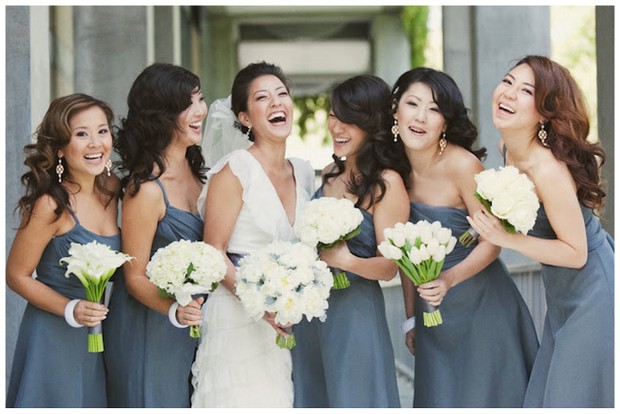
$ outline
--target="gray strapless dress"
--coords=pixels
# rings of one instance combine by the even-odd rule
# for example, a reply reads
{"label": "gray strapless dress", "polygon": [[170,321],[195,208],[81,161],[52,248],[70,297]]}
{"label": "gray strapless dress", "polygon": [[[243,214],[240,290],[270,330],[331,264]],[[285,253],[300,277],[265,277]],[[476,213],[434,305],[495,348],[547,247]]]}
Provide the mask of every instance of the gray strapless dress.
{"label": "gray strapless dress", "polygon": [[[107,373],[108,402],[110,407],[145,407],[149,408],[164,407],[186,408],[190,406],[191,386],[191,369],[197,345],[197,340],[189,336],[189,328],[180,329],[173,326],[167,316],[151,309],[141,303],[128,294],[123,277],[115,283],[109,307],[110,311],[104,325],[105,349],[105,362]],[[163,219],[158,223],[151,250],[151,256],[159,248],[181,239],[193,241],[202,240],[203,220],[197,215],[171,206],[161,182],[156,180],[163,192],[166,206],[166,213]]]}
{"label": "gray strapless dress", "polygon": [[[400,407],[393,350],[386,319],[384,298],[379,283],[347,272],[351,286],[345,289],[331,291],[325,323],[313,318],[312,323],[304,319],[293,328],[297,344],[292,350],[293,366],[293,380],[295,395],[294,407],[387,407]],[[372,215],[363,209],[362,233],[347,242],[350,252],[359,257],[374,257],[376,253],[375,229]],[[323,196],[320,188],[314,198]]]}
{"label": "gray strapless dress", "polygon": [[[507,269],[501,260],[497,259],[479,273],[449,290],[440,307],[444,324],[427,329],[417,320],[415,331],[416,343],[414,390],[414,407],[521,407],[531,370],[538,347],[538,341],[530,313]],[[457,237],[470,228],[466,218],[467,210],[448,207],[437,207],[415,202],[411,206],[410,221],[415,222],[425,219],[431,222],[438,220]],[[467,248],[458,243],[453,252],[445,260],[444,270],[451,268],[465,259],[475,246]],[[420,301],[416,301],[416,314],[421,314]]]}
{"label": "gray strapless dress", "polygon": [[[6,403],[7,407],[72,408],[103,408],[107,406],[104,362],[103,353],[89,353],[87,345],[88,327],[73,328],[68,325],[63,316],[58,316],[42,310],[28,303],[25,310],[21,323],[14,356]],[[86,292],[80,281],[75,277],[65,277],[66,267],[58,263],[60,259],[69,255],[68,251],[72,242],[84,244],[94,241],[110,246],[113,250],[120,250],[121,241],[120,234],[112,236],[100,236],[82,227],[75,214],[71,213],[75,221],[74,228],[62,235],[53,238],[46,247],[36,269],[38,280],[59,293],[71,299],[86,299]],[[108,346],[109,338],[104,335],[104,346]],[[113,277],[118,277],[119,272]]]}
{"label": "gray strapless dress", "polygon": [[[540,349],[537,355],[525,399],[525,407],[614,407],[614,241],[602,227],[591,210],[582,206],[588,245],[588,260],[581,270],[542,264],[542,275],[546,293],[547,311]],[[541,205],[534,229],[528,234],[547,239],[557,238]]]}

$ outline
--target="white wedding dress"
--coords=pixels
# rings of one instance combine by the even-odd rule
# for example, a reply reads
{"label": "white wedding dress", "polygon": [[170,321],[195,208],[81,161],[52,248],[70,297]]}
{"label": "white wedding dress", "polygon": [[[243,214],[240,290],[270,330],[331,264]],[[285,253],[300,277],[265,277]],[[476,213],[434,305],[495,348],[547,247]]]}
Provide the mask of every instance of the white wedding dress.
{"label": "white wedding dress", "polygon": [[[192,396],[192,407],[293,407],[292,365],[290,351],[281,349],[275,344],[276,332],[265,320],[255,321],[248,317],[238,298],[221,284],[209,297],[203,307],[203,323],[201,327],[201,340],[192,369],[194,392]],[[208,173],[208,177],[218,172],[227,164],[243,186],[243,204],[230,240],[228,253],[245,255],[250,254],[275,240],[293,240],[294,232],[275,190],[259,162],[246,150],[237,150],[219,160]],[[295,158],[290,158],[296,181],[296,218],[313,193],[314,171],[308,162]],[[198,200],[199,212],[203,212],[209,180]]]}

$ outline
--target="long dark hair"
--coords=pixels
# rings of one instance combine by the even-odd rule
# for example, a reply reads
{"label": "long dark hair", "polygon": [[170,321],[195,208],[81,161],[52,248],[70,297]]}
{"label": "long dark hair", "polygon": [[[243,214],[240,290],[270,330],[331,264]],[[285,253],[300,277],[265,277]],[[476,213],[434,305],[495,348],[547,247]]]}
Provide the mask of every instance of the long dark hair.
{"label": "long dark hair", "polygon": [[[330,99],[331,109],[338,120],[346,124],[355,125],[366,133],[366,138],[362,144],[356,159],[356,167],[360,174],[348,178],[348,191],[359,196],[355,206],[360,206],[367,201],[369,207],[382,200],[386,190],[386,184],[381,175],[385,169],[392,169],[398,172],[408,188],[411,169],[409,162],[403,155],[404,151],[402,141],[393,142],[389,132],[391,123],[390,108],[390,89],[386,82],[377,76],[369,75],[360,75],[346,80],[333,88]],[[323,183],[344,172],[344,162],[333,156],[337,169],[323,176]],[[379,193],[375,195],[377,188]]]}
{"label": "long dark hair", "polygon": [[[179,130],[177,122],[179,115],[191,105],[191,95],[201,89],[200,78],[183,67],[165,63],[155,63],[143,70],[134,81],[127,98],[128,110],[127,118],[122,119],[115,147],[121,159],[121,170],[126,171],[128,175],[122,179],[122,187],[126,189],[129,184],[131,194],[136,194],[139,190],[140,184],[161,176],[165,170],[163,151],[172,141],[175,132]],[[204,182],[206,169],[200,146],[192,145],[186,149],[186,158],[195,177]],[[158,167],[160,173],[153,179],[152,174],[155,163]]]}
{"label": "long dark hair", "polygon": [[[36,142],[29,144],[24,147],[25,158],[24,163],[30,170],[21,176],[21,182],[26,188],[25,193],[18,202],[18,207],[23,228],[28,224],[32,210],[37,199],[46,194],[52,197],[56,204],[55,215],[57,221],[70,204],[68,190],[58,180],[55,170],[58,160],[58,152],[71,142],[71,134],[70,121],[78,113],[95,106],[101,108],[105,115],[113,138],[112,130],[114,115],[112,109],[107,103],[85,94],[78,93],[57,98],[52,101],[42,121],[35,132]],[[107,174],[103,173],[95,177],[95,188],[103,195],[102,202],[106,207],[116,194],[109,188]],[[63,181],[73,183],[71,172],[72,166],[65,160],[64,164]]]}
{"label": "long dark hair", "polygon": [[[234,79],[231,91],[231,108],[236,117],[241,112],[246,112],[249,95],[249,88],[251,83],[258,77],[266,75],[272,75],[277,77],[284,85],[288,92],[290,92],[289,83],[282,70],[279,66],[262,61],[263,62],[251,63],[239,71]],[[248,135],[248,139],[253,142],[254,138],[252,131],[248,132],[248,128],[239,122],[235,122],[235,126],[239,128],[243,133]]]}
{"label": "long dark hair", "polygon": [[394,113],[403,94],[413,83],[419,82],[428,86],[431,90],[435,101],[446,122],[447,128],[445,134],[445,139],[466,149],[482,160],[486,155],[486,148],[472,149],[478,135],[477,128],[470,119],[461,93],[455,81],[446,73],[428,67],[418,67],[403,73],[396,82],[392,90],[393,106]]}
{"label": "long dark hair", "polygon": [[534,73],[535,87],[534,100],[537,111],[546,119],[545,128],[548,135],[546,141],[555,157],[566,164],[577,186],[577,196],[579,201],[586,206],[593,209],[602,208],[606,194],[602,186],[599,167],[605,162],[605,153],[599,144],[587,141],[590,126],[587,108],[582,92],[568,70],[557,63],[544,56],[529,55],[519,61],[513,68],[523,64],[528,65]]}

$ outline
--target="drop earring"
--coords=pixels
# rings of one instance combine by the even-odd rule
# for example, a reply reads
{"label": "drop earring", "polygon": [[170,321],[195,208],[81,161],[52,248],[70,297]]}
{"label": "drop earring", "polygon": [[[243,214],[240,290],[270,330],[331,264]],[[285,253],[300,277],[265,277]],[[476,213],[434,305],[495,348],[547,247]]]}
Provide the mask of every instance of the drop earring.
{"label": "drop earring", "polygon": [[444,131],[439,141],[439,148],[440,148],[439,152],[439,156],[441,156],[443,153],[447,145],[446,135],[445,131]]}
{"label": "drop earring", "polygon": [[393,142],[397,142],[399,134],[398,123],[398,122],[395,118],[393,126],[391,128],[391,132],[394,138],[393,137]]}
{"label": "drop earring", "polygon": [[111,170],[113,166],[111,159],[108,159],[108,160],[105,165],[106,171],[107,171],[107,175],[108,177],[111,176]]}
{"label": "drop earring", "polygon": [[546,142],[547,137],[548,135],[544,127],[544,123],[542,121],[540,124],[540,128],[537,135],[539,137],[538,138],[544,147],[549,147],[549,146]]}
{"label": "drop earring", "polygon": [[62,163],[62,157],[59,157],[58,159],[58,163],[56,166],[55,171],[58,177],[58,182],[61,183],[62,183],[62,175],[64,172],[64,167]]}

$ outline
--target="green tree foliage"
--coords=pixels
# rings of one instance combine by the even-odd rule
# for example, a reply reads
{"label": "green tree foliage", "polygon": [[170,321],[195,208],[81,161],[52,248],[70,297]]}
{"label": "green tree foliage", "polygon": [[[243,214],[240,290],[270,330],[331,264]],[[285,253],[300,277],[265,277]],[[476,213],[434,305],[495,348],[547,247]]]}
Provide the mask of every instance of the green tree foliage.
{"label": "green tree foliage", "polygon": [[411,46],[411,67],[425,66],[425,51],[428,34],[428,27],[427,23],[429,14],[429,6],[404,6],[401,16],[403,27],[409,38]]}

